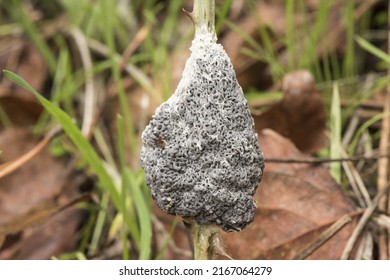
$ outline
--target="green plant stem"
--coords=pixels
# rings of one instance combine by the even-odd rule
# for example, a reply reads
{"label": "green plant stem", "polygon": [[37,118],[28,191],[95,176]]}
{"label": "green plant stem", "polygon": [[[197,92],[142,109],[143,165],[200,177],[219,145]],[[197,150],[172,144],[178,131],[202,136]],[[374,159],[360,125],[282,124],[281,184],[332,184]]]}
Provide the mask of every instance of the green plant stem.
{"label": "green plant stem", "polygon": [[189,15],[193,21],[195,25],[195,29],[196,33],[195,36],[200,32],[205,32],[205,31],[216,36],[215,27],[215,0],[194,0],[194,3],[193,12]]}
{"label": "green plant stem", "polygon": [[[186,224],[190,230],[193,239],[194,255],[194,260],[206,260],[213,259],[215,254],[213,245],[218,238],[219,228],[215,225],[201,225],[192,219],[185,219]],[[195,37],[206,34],[209,34],[214,37],[216,42],[215,19],[215,0],[194,0],[193,12],[188,14],[194,23],[195,27]]]}
{"label": "green plant stem", "polygon": [[192,219],[185,219],[186,226],[188,227],[191,233],[193,239],[194,253],[194,260],[210,260],[214,258],[218,250],[218,246],[214,246],[218,243],[219,226],[213,224],[201,225],[196,222]]}

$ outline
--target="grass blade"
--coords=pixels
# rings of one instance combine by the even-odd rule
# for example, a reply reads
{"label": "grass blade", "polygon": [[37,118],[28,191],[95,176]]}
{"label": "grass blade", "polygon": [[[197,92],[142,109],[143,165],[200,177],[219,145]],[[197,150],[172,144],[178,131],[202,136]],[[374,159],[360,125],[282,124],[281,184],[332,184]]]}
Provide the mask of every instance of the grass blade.
{"label": "grass blade", "polygon": [[355,39],[360,46],[364,49],[380,59],[389,64],[390,64],[390,55],[379,49],[370,43],[366,40],[359,36],[356,36]]}
{"label": "grass blade", "polygon": [[355,1],[347,1],[344,13],[344,19],[346,23],[346,53],[344,57],[343,65],[344,75],[342,76],[346,77],[355,75],[356,70],[355,69],[355,62],[356,58],[355,55],[355,51],[354,40],[353,40],[355,32],[354,9]]}
{"label": "grass blade", "polygon": [[295,4],[293,0],[287,0],[286,3],[286,24],[287,22],[286,31],[286,45],[288,56],[288,66],[289,70],[290,70],[294,69],[295,63],[295,42],[296,38],[295,31],[295,25],[294,21],[295,11]]}
{"label": "grass blade", "polygon": [[152,237],[151,210],[148,206],[150,200],[144,196],[141,188],[145,186],[144,175],[137,176],[129,169],[125,167],[123,174],[123,179],[125,183],[130,189],[132,197],[138,218],[140,230],[140,237],[139,250],[140,252],[139,259],[149,259],[151,253]]}
{"label": "grass blade", "polygon": [[217,34],[219,34],[220,31],[223,23],[226,18],[227,18],[229,11],[231,8],[233,1],[234,0],[226,0],[228,1],[224,1],[224,3],[222,7],[219,7],[221,8],[217,10],[217,16],[215,29]]}
{"label": "grass blade", "polygon": [[37,48],[45,60],[48,66],[51,73],[54,74],[56,67],[56,59],[53,53],[41,35],[40,32],[31,20],[25,11],[24,12],[23,6],[20,0],[13,0],[11,5],[4,5],[5,8],[9,7],[8,9],[11,14],[17,23],[18,21],[26,33],[30,38]]}
{"label": "grass blade", "polygon": [[[333,90],[330,119],[330,158],[341,158],[341,115],[340,102],[339,89],[337,84],[335,84]],[[330,166],[330,170],[331,174],[335,180],[339,183],[341,182],[341,162],[332,162]]]}
{"label": "grass blade", "polygon": [[4,70],[3,72],[5,77],[34,94],[43,106],[57,121],[61,125],[65,132],[77,147],[84,159],[89,165],[92,170],[98,177],[100,182],[99,186],[108,192],[113,202],[117,209],[121,210],[121,202],[119,193],[116,186],[111,177],[105,168],[102,161],[87,139],[84,137],[79,129],[68,115],[62,110],[44,97],[33,88],[24,80],[16,74],[10,71]]}

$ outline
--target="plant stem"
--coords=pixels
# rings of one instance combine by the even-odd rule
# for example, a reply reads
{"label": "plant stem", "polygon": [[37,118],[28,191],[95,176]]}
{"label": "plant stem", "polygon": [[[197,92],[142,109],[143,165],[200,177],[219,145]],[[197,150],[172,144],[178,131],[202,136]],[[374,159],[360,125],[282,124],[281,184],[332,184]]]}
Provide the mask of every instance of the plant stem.
{"label": "plant stem", "polygon": [[196,222],[192,219],[185,219],[186,226],[189,228],[193,239],[194,255],[194,260],[209,260],[213,259],[218,251],[218,239],[219,227],[213,224],[201,225]]}
{"label": "plant stem", "polygon": [[195,25],[195,30],[196,32],[195,37],[199,33],[208,33],[216,36],[215,29],[215,0],[194,0],[193,12],[189,14]]}
{"label": "plant stem", "polygon": [[[205,260],[214,259],[216,249],[215,245],[219,239],[219,230],[218,226],[212,224],[210,225],[201,225],[192,219],[184,219],[185,223],[190,230],[193,239],[194,255],[194,260]],[[215,22],[215,0],[194,0],[193,12],[191,13],[186,12],[187,14],[193,21],[195,26],[195,37],[205,35],[211,35],[216,41]]]}

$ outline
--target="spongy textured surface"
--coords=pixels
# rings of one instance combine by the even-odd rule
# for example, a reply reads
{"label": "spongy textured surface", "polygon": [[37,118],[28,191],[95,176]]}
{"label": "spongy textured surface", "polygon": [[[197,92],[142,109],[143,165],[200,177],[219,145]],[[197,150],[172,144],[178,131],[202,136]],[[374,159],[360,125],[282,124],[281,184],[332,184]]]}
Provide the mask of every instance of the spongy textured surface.
{"label": "spongy textured surface", "polygon": [[192,53],[186,64],[182,78],[174,94],[156,110],[155,114],[143,133],[142,138],[141,162],[146,174],[147,183],[155,200],[161,209],[170,214],[193,218],[200,224],[216,223],[225,231],[239,231],[252,222],[256,206],[252,197],[261,178],[264,166],[264,158],[259,146],[256,133],[253,128],[254,124],[241,88],[238,83],[229,58],[221,45],[217,44],[211,35],[205,34],[194,39],[191,49]]}

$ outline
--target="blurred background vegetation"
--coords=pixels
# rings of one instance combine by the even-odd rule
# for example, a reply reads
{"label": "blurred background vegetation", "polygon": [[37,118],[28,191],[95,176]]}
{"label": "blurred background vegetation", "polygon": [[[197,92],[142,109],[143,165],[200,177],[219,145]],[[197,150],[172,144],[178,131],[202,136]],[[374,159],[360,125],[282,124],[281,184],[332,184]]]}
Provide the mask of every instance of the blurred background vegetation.
{"label": "blurred background vegetation", "polygon": [[[153,204],[139,162],[141,134],[156,108],[174,92],[188,56],[194,29],[191,21],[182,10],[192,11],[192,0],[1,0],[0,5],[0,68],[17,73],[0,76],[0,161],[1,165],[0,188],[0,258],[131,259],[192,258],[186,235],[172,238],[183,227],[180,220],[163,215]],[[386,91],[390,58],[387,52],[388,13],[387,1],[371,0],[279,0],[275,1],[235,0],[217,1],[216,27],[219,39],[229,55],[256,121],[257,129],[272,128],[289,139],[289,130],[300,130],[301,136],[291,139],[301,152],[319,159],[375,155],[383,132],[381,121],[385,116]],[[318,134],[326,143],[319,144],[315,136],[307,136],[313,128],[305,126],[306,120],[317,118],[316,114],[304,116],[296,123],[289,123],[289,115],[279,123],[265,113],[286,101],[287,88],[283,87],[283,78],[299,69],[309,72],[324,109],[323,115],[319,116]],[[345,193],[362,209],[368,205],[351,190],[351,180],[339,161],[326,166]],[[377,162],[360,161],[355,166],[366,186],[370,198],[377,193]],[[377,258],[379,254],[376,244],[371,258]],[[291,114],[300,115],[300,105]],[[35,93],[31,94],[17,84]],[[309,145],[302,139],[309,138]],[[58,132],[59,125],[64,129]]]}

